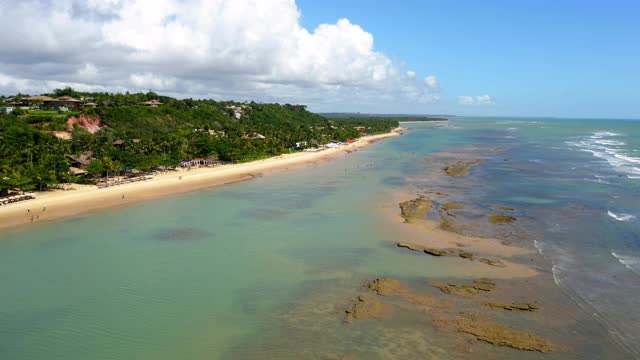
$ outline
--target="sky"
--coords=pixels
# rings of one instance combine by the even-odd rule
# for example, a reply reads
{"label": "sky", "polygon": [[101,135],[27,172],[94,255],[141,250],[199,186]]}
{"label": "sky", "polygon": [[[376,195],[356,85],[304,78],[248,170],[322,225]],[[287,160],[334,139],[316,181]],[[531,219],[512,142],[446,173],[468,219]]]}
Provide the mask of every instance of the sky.
{"label": "sky", "polygon": [[504,0],[465,1],[451,0],[322,0],[21,0],[0,0],[0,94],[28,93],[37,94],[68,86],[87,91],[153,91],[168,96],[307,104],[312,111],[381,113],[624,118],[640,118],[640,2],[629,0],[592,1]]}

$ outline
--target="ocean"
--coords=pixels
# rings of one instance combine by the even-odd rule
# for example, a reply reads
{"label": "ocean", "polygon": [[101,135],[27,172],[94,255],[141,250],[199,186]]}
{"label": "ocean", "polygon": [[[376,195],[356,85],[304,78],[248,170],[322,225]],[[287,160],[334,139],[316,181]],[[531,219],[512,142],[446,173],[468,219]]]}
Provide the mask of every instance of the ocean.
{"label": "ocean", "polygon": [[[599,358],[640,359],[640,252],[640,121],[600,119],[494,118],[454,118],[447,123],[404,124],[408,131],[401,137],[388,139],[339,158],[222,187],[173,196],[56,222],[28,226],[0,233],[0,359],[235,359],[300,358],[339,359],[345,356],[370,359],[463,359],[469,356],[451,343],[461,335],[447,333],[430,324],[428,312],[417,314],[399,305],[390,319],[373,319],[344,324],[344,311],[367,280],[381,276],[401,279],[415,289],[423,289],[425,279],[467,279],[456,261],[408,254],[394,247],[399,236],[381,219],[388,193],[410,189],[415,192],[445,191],[468,208],[462,213],[475,235],[494,236],[535,251],[534,265],[544,276],[552,298],[563,304],[552,314],[569,313],[570,322],[557,325],[550,315],[528,315],[514,323],[531,324],[538,334],[561,337],[564,349],[544,356],[561,359]],[[433,173],[434,158],[453,156],[482,159],[464,178],[449,179]],[[473,342],[476,358],[540,358],[540,354]],[[483,219],[498,205],[514,209],[518,228],[491,227]]]}

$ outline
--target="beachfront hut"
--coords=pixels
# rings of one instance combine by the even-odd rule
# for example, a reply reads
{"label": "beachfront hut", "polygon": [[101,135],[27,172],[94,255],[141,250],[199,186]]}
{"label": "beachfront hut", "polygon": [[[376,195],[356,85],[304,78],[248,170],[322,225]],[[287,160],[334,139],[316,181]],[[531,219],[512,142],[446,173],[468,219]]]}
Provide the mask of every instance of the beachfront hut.
{"label": "beachfront hut", "polygon": [[93,155],[91,151],[86,151],[78,155],[69,154],[65,156],[71,161],[71,165],[72,167],[76,167],[81,169],[88,165],[92,162],[91,161],[95,160],[92,155]]}

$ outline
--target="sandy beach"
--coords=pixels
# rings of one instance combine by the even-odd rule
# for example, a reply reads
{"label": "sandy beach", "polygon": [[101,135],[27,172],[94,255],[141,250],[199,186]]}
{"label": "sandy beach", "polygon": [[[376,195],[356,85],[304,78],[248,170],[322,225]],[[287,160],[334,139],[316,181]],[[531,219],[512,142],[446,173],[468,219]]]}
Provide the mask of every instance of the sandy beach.
{"label": "sandy beach", "polygon": [[137,182],[100,189],[92,185],[71,185],[69,190],[59,190],[36,193],[36,199],[12,204],[0,208],[0,229],[4,229],[81,215],[94,211],[152,199],[161,196],[187,192],[248,180],[265,173],[330,159],[373,143],[382,139],[401,135],[401,128],[397,128],[388,133],[362,137],[352,144],[316,152],[299,152],[246,163],[207,168],[179,169],[171,172],[155,174],[153,179],[142,182]]}

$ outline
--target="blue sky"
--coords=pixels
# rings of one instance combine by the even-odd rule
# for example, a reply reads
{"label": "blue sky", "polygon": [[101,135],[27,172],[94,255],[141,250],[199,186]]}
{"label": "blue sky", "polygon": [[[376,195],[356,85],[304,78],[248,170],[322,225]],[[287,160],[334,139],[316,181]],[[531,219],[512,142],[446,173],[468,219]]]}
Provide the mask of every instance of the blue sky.
{"label": "blue sky", "polygon": [[[302,25],[313,30],[319,23],[332,23],[343,16],[374,35],[376,49],[421,75],[433,74],[438,77],[443,99],[437,104],[417,105],[413,112],[444,112],[465,114],[640,118],[640,1],[444,1],[379,1],[297,0],[302,15]],[[494,105],[465,107],[456,103],[457,96],[488,94],[496,101]]]}
{"label": "blue sky", "polygon": [[22,0],[18,2],[0,0],[0,94],[41,94],[67,85],[83,91],[154,91],[168,96],[304,104],[314,111],[347,111],[396,113],[623,118],[640,118],[640,0],[501,0],[376,0],[116,0]]}

